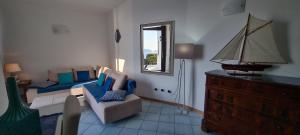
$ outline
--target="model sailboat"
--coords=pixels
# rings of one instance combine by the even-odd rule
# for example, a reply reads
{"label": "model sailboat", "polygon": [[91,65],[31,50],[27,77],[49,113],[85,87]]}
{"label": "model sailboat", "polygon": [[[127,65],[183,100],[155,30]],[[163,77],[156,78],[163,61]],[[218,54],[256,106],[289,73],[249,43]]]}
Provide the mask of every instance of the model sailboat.
{"label": "model sailboat", "polygon": [[210,60],[214,62],[221,63],[224,70],[230,70],[247,71],[245,72],[252,71],[262,71],[266,68],[271,67],[271,64],[283,64],[287,62],[281,57],[279,52],[273,36],[272,28],[271,27],[272,21],[268,21],[256,18],[249,14],[246,26],[242,28],[242,30],[221,50],[215,57]]}

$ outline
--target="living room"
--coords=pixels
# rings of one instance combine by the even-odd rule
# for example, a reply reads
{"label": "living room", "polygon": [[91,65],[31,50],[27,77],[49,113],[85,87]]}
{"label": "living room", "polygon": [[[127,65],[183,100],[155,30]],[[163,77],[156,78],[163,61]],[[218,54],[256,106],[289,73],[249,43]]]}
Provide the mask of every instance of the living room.
{"label": "living room", "polygon": [[[0,7],[0,54],[1,66],[0,78],[1,82],[0,91],[0,116],[6,112],[9,105],[6,86],[6,78],[13,75],[21,82],[30,81],[25,91],[20,87],[21,100],[32,100],[28,105],[38,105],[40,97],[48,97],[54,94],[32,96],[33,85],[49,85],[49,71],[64,68],[68,68],[73,73],[75,85],[67,89],[79,88],[78,79],[76,69],[84,67],[92,79],[86,82],[99,80],[101,72],[111,77],[106,69],[126,75],[126,82],[131,82],[122,84],[134,87],[134,94],[141,99],[141,112],[129,118],[122,118],[122,127],[112,126],[119,121],[105,123],[97,114],[97,109],[90,108],[91,104],[78,98],[82,107],[81,116],[78,127],[78,134],[215,134],[215,132],[222,134],[230,133],[249,134],[260,128],[254,126],[254,130],[234,131],[227,128],[238,129],[237,125],[229,121],[228,127],[207,125],[203,128],[202,118],[210,119],[207,109],[209,101],[206,97],[209,95],[207,78],[212,70],[224,71],[219,63],[214,62],[214,56],[227,56],[234,51],[223,50],[239,37],[239,31],[251,31],[250,25],[260,25],[256,28],[265,28],[266,32],[253,37],[246,34],[241,38],[241,44],[254,44],[259,42],[268,43],[269,46],[254,46],[253,48],[241,47],[235,50],[246,50],[259,57],[257,63],[272,64],[272,67],[257,74],[275,77],[266,81],[272,87],[289,85],[294,90],[292,102],[278,101],[277,99],[286,97],[285,94],[271,99],[276,99],[276,107],[280,104],[293,104],[299,108],[300,65],[299,54],[299,34],[300,19],[298,6],[300,2],[296,0],[281,1],[277,0],[157,0],[97,0],[76,1],[59,0],[55,1],[47,0],[42,1],[34,0],[1,0]],[[166,53],[154,55],[156,57],[166,54],[167,59],[156,60],[149,65],[146,53],[147,40],[145,32],[157,30],[157,25],[166,27],[167,48],[154,48],[151,53],[166,51]],[[64,101],[58,108],[52,109],[50,104],[38,111],[42,118],[63,112]],[[193,56],[180,58],[177,47],[191,45]],[[286,105],[280,108],[288,110],[292,116],[288,120],[295,119],[296,123],[292,122],[288,125],[297,125],[300,111],[296,109],[286,109]],[[230,86],[219,79],[220,87],[245,87],[242,83],[230,82]],[[299,134],[300,127],[290,128],[283,126],[286,130],[281,134]],[[9,73],[5,66],[9,64],[13,64],[19,69],[17,73]],[[160,117],[165,116],[168,117],[172,116],[173,121],[160,121]],[[173,114],[163,113],[164,107],[173,109]],[[243,75],[242,79],[251,79],[251,75]],[[287,77],[286,81],[278,81],[281,76]],[[150,67],[158,67],[159,71],[151,71]],[[237,117],[240,112],[234,112],[232,117]],[[274,129],[269,129],[267,133],[274,133]],[[274,111],[274,116],[281,111]],[[256,89],[262,89],[266,87],[260,86]],[[267,22],[261,25],[256,22]],[[271,34],[269,34],[269,26],[271,26]],[[256,29],[250,33],[255,35]],[[274,48],[273,43],[273,38],[276,44]],[[225,111],[217,114],[224,115]],[[264,58],[268,53],[270,57]],[[89,118],[95,121],[89,122]],[[229,49],[234,50],[235,46]],[[159,33],[164,33],[161,29]],[[91,77],[92,73],[96,77]],[[253,39],[259,37],[264,38]],[[245,55],[245,59],[249,56]],[[269,96],[273,94],[265,94]]]}

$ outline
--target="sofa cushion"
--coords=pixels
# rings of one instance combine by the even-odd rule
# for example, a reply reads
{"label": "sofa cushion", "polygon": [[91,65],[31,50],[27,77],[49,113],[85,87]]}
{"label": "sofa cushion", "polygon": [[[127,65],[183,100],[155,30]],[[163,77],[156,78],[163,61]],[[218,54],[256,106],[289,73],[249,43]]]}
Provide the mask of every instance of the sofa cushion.
{"label": "sofa cushion", "polygon": [[114,82],[114,79],[110,77],[108,77],[102,87],[102,90],[105,91],[111,90],[112,86]]}
{"label": "sofa cushion", "polygon": [[76,73],[76,72],[81,71],[89,71],[90,80],[93,79],[97,78],[95,76],[95,71],[94,73],[93,67],[87,66],[83,66],[81,67],[77,67],[73,68],[74,75],[75,81],[78,81],[78,77]]}
{"label": "sofa cushion", "polygon": [[88,90],[91,95],[97,100],[98,100],[103,96],[105,95],[106,91],[102,90],[102,87],[104,86],[100,86],[95,82],[93,83],[85,84],[84,87],[87,91]]}
{"label": "sofa cushion", "polygon": [[101,73],[97,81],[97,84],[100,86],[102,86],[104,83],[106,76],[106,74],[102,73]]}
{"label": "sofa cushion", "polygon": [[58,84],[56,82],[48,81],[44,81],[42,82],[36,82],[31,84],[30,87],[31,88],[45,88]]}
{"label": "sofa cushion", "polygon": [[78,81],[81,82],[90,80],[90,78],[89,71],[78,71],[76,72]]}
{"label": "sofa cushion", "polygon": [[118,90],[123,88],[124,84],[125,84],[127,79],[127,75],[121,74],[123,73],[119,73],[112,71],[111,70],[108,74],[108,76],[114,79],[115,80],[114,84],[112,88],[112,90]]}
{"label": "sofa cushion", "polygon": [[58,78],[59,84],[66,84],[73,83],[73,73],[71,72],[67,72],[65,73],[60,73],[58,74]]}
{"label": "sofa cushion", "polygon": [[72,72],[72,69],[70,68],[58,68],[56,69],[48,70],[48,77],[49,81],[56,82],[58,82],[58,78],[57,77],[58,73],[61,73]]}
{"label": "sofa cushion", "polygon": [[39,94],[52,92],[64,90],[69,89],[73,87],[83,87],[83,85],[90,83],[96,83],[96,81],[94,80],[88,80],[90,81],[82,82],[75,82],[67,84],[57,84],[49,86],[44,88],[43,87],[33,86],[35,85],[28,87],[32,89],[37,89],[37,93]]}
{"label": "sofa cushion", "polygon": [[116,90],[114,91],[107,91],[104,96],[100,98],[101,103],[102,102],[115,101],[124,101],[126,96],[126,91],[122,90]]}

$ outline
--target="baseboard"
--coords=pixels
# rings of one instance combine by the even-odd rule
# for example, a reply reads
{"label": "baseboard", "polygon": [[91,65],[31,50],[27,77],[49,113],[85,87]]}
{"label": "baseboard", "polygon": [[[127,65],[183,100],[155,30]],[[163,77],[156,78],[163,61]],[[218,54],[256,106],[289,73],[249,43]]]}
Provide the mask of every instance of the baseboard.
{"label": "baseboard", "polygon": [[[181,106],[182,108],[183,105],[178,103],[166,101],[152,98],[142,96],[138,96],[141,97],[143,99],[153,101],[167,104],[176,106],[180,107]],[[201,116],[203,117],[204,116],[204,112],[190,106],[185,105],[184,107],[188,109],[189,110],[193,111],[197,113]]]}

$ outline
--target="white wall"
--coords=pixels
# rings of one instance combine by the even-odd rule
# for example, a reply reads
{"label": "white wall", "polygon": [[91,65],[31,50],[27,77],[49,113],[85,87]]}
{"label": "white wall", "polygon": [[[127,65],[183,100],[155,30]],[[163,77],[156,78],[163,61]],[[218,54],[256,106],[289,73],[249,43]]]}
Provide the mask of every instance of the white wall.
{"label": "white wall", "polygon": [[115,51],[114,53],[115,46],[114,41],[115,41],[114,20],[114,15],[113,10],[110,12],[108,12],[107,19],[108,24],[107,28],[108,32],[108,44],[109,52],[108,50],[109,54],[108,53],[109,57],[109,66],[114,69],[116,68],[114,67],[115,61]]}
{"label": "white wall", "polygon": [[119,43],[120,44],[115,44],[115,57],[120,59],[124,59],[125,61],[125,66],[123,70],[126,73],[131,75],[135,73],[134,68],[133,70],[134,65],[133,62],[134,62],[133,58],[134,54],[133,52],[134,48],[133,41],[133,33],[132,29],[133,25],[133,12],[132,7],[133,9],[132,0],[126,0],[128,1],[123,1],[125,2],[118,7],[119,8],[114,9],[114,18],[115,22],[117,20],[119,21],[114,23],[115,26],[114,27],[119,29],[122,37]]}
{"label": "white wall", "polygon": [[[124,72],[130,76],[128,77],[134,78],[138,83],[137,94],[141,96],[156,98],[170,101],[174,101],[175,96],[171,95],[166,92],[155,92],[154,88],[164,89],[167,90],[171,90],[175,93],[177,81],[177,78],[173,76],[153,75],[149,74],[140,74],[140,37],[139,33],[140,29],[140,24],[175,20],[175,42],[187,42],[185,34],[185,23],[186,5],[187,5],[186,1],[178,0],[154,0],[150,1],[146,0],[127,0],[117,8],[114,10],[116,19],[114,20],[118,20],[117,25],[121,32],[122,38],[119,44],[115,50],[118,51],[116,54],[120,59],[125,59],[125,63]],[[177,75],[178,71],[177,66],[175,66],[175,71],[174,75]],[[176,59],[175,65],[178,65],[178,61]],[[188,68],[190,67],[188,64]]]}
{"label": "white wall", "polygon": [[245,18],[244,15],[240,14],[229,16],[222,16],[221,12],[223,4],[223,1],[217,0],[209,0],[211,1],[203,0],[188,0],[187,12],[186,17],[187,31],[186,31],[189,41],[197,45],[202,46],[203,50],[202,52],[196,52],[198,53],[202,53],[200,59],[195,59],[195,96],[194,102],[197,109],[204,110],[205,86],[205,72],[216,69],[220,69],[220,65],[213,63],[209,61],[216,53],[226,45],[242,27]]}
{"label": "white wall", "polygon": [[[300,2],[296,0],[283,1],[279,0],[255,0],[247,1],[246,9],[246,13],[227,16],[222,16],[221,12],[224,1],[216,0],[189,0],[185,1],[181,0],[127,0],[117,8],[118,15],[121,32],[123,36],[120,46],[120,57],[125,59],[129,64],[125,65],[127,70],[125,72],[138,81],[138,86],[137,93],[140,95],[170,101],[172,100],[172,96],[168,94],[159,92],[153,92],[154,87],[175,90],[177,82],[176,76],[165,76],[142,74],[140,72],[140,61],[139,24],[171,20],[175,20],[176,25],[175,30],[175,43],[183,42],[194,43],[203,48],[203,51],[198,51],[202,57],[196,59],[193,63],[189,60],[187,69],[194,68],[195,84],[188,83],[188,87],[192,91],[189,95],[189,100],[193,100],[189,104],[200,110],[204,110],[205,80],[205,72],[211,70],[220,69],[220,65],[209,61],[243,26],[246,21],[247,13],[250,12],[255,16],[266,19],[271,19],[275,21],[274,28],[274,33],[277,41],[282,51],[284,57],[291,62],[287,65],[282,65],[265,73],[271,74],[300,77],[300,71],[298,70],[300,66],[299,52],[300,46],[299,47],[300,23],[300,9],[296,7]],[[177,75],[178,69],[178,62],[176,59],[175,64],[175,75]],[[193,75],[187,77],[188,82],[192,82]]]}
{"label": "white wall", "polygon": [[[67,67],[91,65],[92,66],[97,64],[108,65],[109,57],[108,55],[107,14],[97,14],[86,12],[82,12],[58,8],[53,8],[27,3],[18,2],[18,4],[8,4],[4,10],[5,18],[7,22],[4,44],[5,56],[5,62],[19,62],[24,72],[19,77],[30,78],[36,81],[41,80],[45,80],[47,77],[47,70],[59,67]],[[66,25],[70,32],[66,34],[54,35],[50,26],[53,24],[61,24]]]}
{"label": "white wall", "polygon": [[[132,58],[134,62],[133,67],[135,78],[138,82],[138,94],[146,97],[150,97],[170,101],[174,101],[176,96],[171,94],[167,93],[167,90],[171,90],[174,94],[176,90],[177,80],[176,76],[178,72],[178,64],[179,64],[178,60],[175,60],[174,76],[154,75],[146,74],[142,74],[140,71],[140,24],[144,24],[158,22],[175,20],[175,43],[184,43],[188,41],[186,38],[185,33],[186,20],[185,16],[186,12],[186,5],[187,5],[186,1],[180,0],[151,0],[153,1],[145,0],[134,0],[132,4],[133,5],[132,10],[133,16],[132,21],[133,19],[133,25],[132,29],[133,33],[133,45],[132,54],[133,54]],[[154,88],[165,89],[165,92],[158,91],[154,91]],[[187,87],[191,81],[187,80]],[[186,68],[189,69],[189,64]]]}
{"label": "white wall", "polygon": [[2,11],[0,7],[0,117],[6,110],[8,102],[6,89],[5,86],[5,82],[3,74],[3,50],[2,46],[3,28],[3,20]]}

